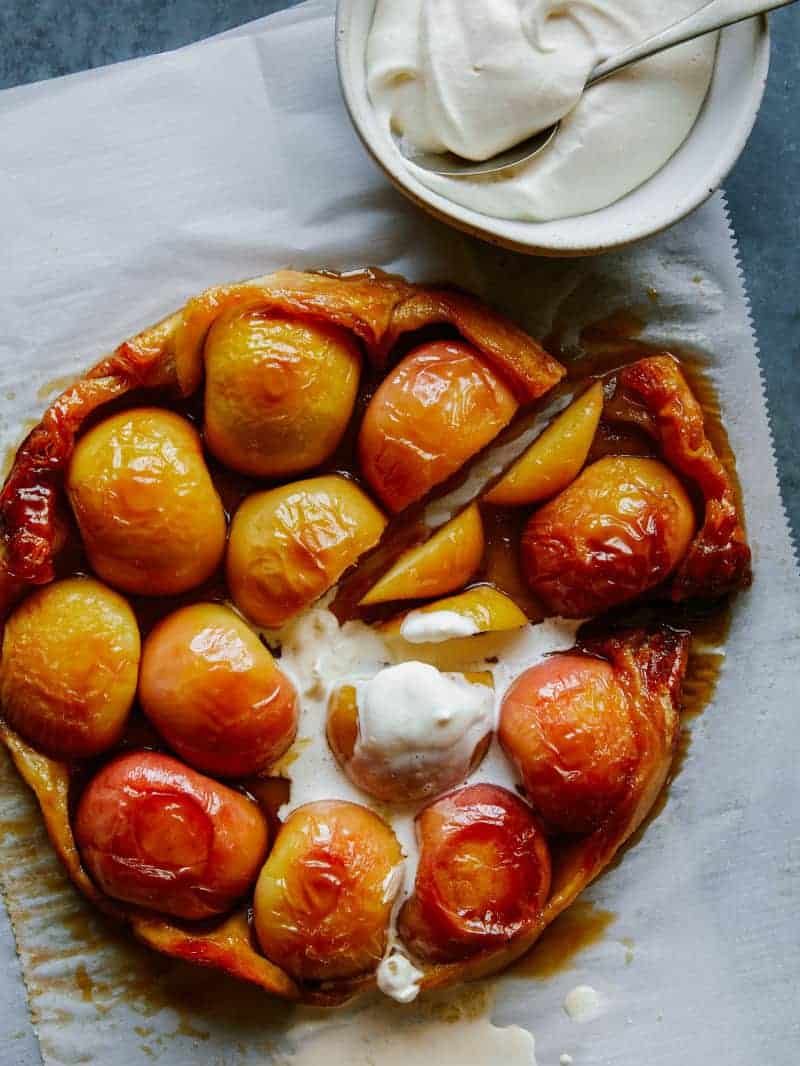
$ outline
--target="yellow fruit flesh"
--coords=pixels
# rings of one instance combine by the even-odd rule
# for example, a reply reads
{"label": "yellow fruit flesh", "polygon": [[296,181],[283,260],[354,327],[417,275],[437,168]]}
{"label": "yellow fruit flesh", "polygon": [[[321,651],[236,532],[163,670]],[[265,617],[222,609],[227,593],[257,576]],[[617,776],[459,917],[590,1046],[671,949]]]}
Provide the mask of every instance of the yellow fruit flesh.
{"label": "yellow fruit flesh", "polygon": [[372,605],[393,600],[414,599],[443,595],[462,587],[476,571],[482,559],[484,548],[484,534],[479,510],[477,504],[472,504],[437,531],[425,542],[403,554],[389,570],[360,601],[362,605]]}
{"label": "yellow fruit flesh", "polygon": [[515,506],[531,504],[554,496],[573,481],[585,462],[601,416],[603,404],[603,386],[598,381],[567,407],[542,433],[501,480],[484,498],[485,502],[498,506]]}
{"label": "yellow fruit flesh", "polygon": [[[454,613],[473,622],[479,633],[504,631],[518,628],[526,624],[528,618],[512,599],[492,586],[481,585],[454,596],[441,599],[416,609],[414,613],[424,614],[445,611]],[[392,619],[381,627],[383,632],[388,635],[399,635],[403,621],[407,614],[403,614]]]}

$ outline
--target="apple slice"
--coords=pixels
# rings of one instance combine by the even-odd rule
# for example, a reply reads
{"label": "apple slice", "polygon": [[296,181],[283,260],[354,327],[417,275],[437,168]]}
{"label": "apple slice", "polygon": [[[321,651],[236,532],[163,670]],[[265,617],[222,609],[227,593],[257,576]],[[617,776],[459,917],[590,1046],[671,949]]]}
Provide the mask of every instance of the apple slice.
{"label": "apple slice", "polygon": [[[422,642],[420,638],[407,636],[404,630],[412,625],[423,632],[426,621],[435,622],[441,620],[445,630],[447,621],[460,619],[464,624],[464,637],[481,633],[511,630],[524,626],[527,622],[527,616],[509,596],[490,585],[480,585],[453,596],[442,599],[397,616],[382,625],[380,631],[389,636],[402,636],[414,643]],[[444,638],[432,635],[432,642],[438,642]]]}
{"label": "apple slice", "polygon": [[462,587],[476,571],[482,559],[485,544],[481,516],[477,504],[473,503],[434,533],[428,540],[404,553],[360,601],[361,605],[373,605],[393,600],[418,599],[444,595]]}
{"label": "apple slice", "polygon": [[531,504],[554,496],[573,481],[585,462],[597,428],[603,407],[603,384],[598,381],[568,406],[542,433],[496,485],[484,497],[485,502],[499,506],[513,506]]}

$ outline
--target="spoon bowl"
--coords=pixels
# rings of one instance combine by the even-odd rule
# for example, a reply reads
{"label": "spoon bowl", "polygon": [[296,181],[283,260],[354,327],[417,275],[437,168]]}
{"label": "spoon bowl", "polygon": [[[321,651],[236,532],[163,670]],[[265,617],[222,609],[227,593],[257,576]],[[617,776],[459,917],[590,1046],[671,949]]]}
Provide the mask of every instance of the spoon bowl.
{"label": "spoon bowl", "polygon": [[480,176],[500,172],[510,171],[519,164],[528,162],[545,149],[554,139],[560,127],[560,121],[536,133],[508,149],[484,161],[470,161],[449,152],[437,153],[420,150],[400,135],[393,131],[392,135],[399,151],[407,161],[432,173],[450,177],[461,177]]}

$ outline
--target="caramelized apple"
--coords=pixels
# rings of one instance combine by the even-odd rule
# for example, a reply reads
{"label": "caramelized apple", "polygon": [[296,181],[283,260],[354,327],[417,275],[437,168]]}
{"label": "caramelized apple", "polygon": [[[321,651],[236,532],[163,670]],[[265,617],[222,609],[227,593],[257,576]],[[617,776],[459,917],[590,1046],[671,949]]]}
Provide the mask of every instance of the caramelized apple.
{"label": "caramelized apple", "polygon": [[506,943],[538,922],[547,899],[550,885],[550,858],[547,844],[530,809],[514,793],[493,784],[477,784],[460,789],[434,801],[417,816],[417,833],[421,850],[414,894],[400,910],[398,930],[403,940],[417,955],[435,962],[460,959]]}
{"label": "caramelized apple", "polygon": [[195,768],[218,776],[237,777],[263,772],[288,749],[296,733],[298,713],[296,693],[292,685],[276,665],[272,655],[251,630],[231,609],[218,604],[198,604],[183,608],[164,619],[148,636],[143,649],[139,693],[141,707],[172,749]]}
{"label": "caramelized apple", "polygon": [[608,662],[582,655],[560,653],[525,671],[514,682],[503,699],[498,734],[504,750],[520,772],[530,802],[551,829],[571,833],[586,833],[598,827],[624,796],[637,758],[636,736],[625,693]]}
{"label": "caramelized apple", "polygon": [[333,325],[307,320],[278,317],[260,310],[243,311],[235,307],[220,316],[210,330],[205,346],[205,438],[210,451],[228,467],[256,477],[284,477],[305,471],[323,462],[336,449],[353,411],[360,373],[360,351],[352,334]]}
{"label": "caramelized apple", "polygon": [[224,511],[205,464],[200,439],[189,421],[165,409],[137,408],[112,416],[88,431],[77,444],[68,469],[67,490],[93,570],[107,582],[125,591],[145,595],[173,595],[189,590],[206,580],[218,566],[224,550],[226,527]]}
{"label": "caramelized apple", "polygon": [[369,809],[349,802],[333,800],[307,804],[292,812],[281,830],[257,882],[254,901],[255,930],[264,954],[298,980],[319,980],[351,977],[374,970],[384,953],[393,898],[400,884],[399,869],[402,859],[400,847],[390,828]]}
{"label": "caramelized apple", "polygon": [[119,740],[135,695],[140,652],[139,630],[133,613],[123,597],[91,578],[71,578],[38,589],[18,606],[5,625],[0,663],[0,703],[4,717],[21,736],[50,755],[65,758],[93,756],[109,748]]}
{"label": "caramelized apple", "polygon": [[413,599],[439,596],[462,587],[473,575],[480,565],[485,546],[482,522],[478,505],[472,504],[436,531],[428,540],[404,553],[359,602],[363,605],[372,605],[393,600]]}
{"label": "caramelized apple", "polygon": [[250,889],[267,851],[267,824],[257,805],[247,797],[192,770],[171,757],[153,752],[140,751],[122,756],[103,768],[90,782],[79,801],[74,834],[84,863],[99,887],[111,897],[185,919],[202,919],[226,912]]}
{"label": "caramelized apple", "polygon": [[452,637],[440,635],[455,629],[459,630],[456,636],[469,636],[481,633],[511,630],[524,626],[529,619],[510,597],[489,585],[479,585],[456,595],[438,600],[392,619],[381,627],[382,632],[391,636],[399,635],[411,643],[438,642]]}
{"label": "caramelized apple", "polygon": [[407,662],[381,669],[371,680],[356,687],[346,684],[332,690],[328,705],[327,733],[329,744],[343,771],[360,789],[385,802],[403,803],[427,799],[461,782],[482,760],[491,738],[494,721],[494,696],[492,674],[448,675],[423,662]]}
{"label": "caramelized apple", "polygon": [[633,599],[662,582],[674,570],[689,547],[695,528],[694,510],[683,486],[667,467],[655,460],[628,456],[605,457],[586,468],[565,491],[534,513],[524,531],[521,547],[523,571],[532,590],[549,610],[564,617],[581,617],[596,614]]}
{"label": "caramelized apple", "polygon": [[232,524],[226,564],[229,588],[236,606],[255,624],[270,627],[279,626],[317,599],[335,583],[344,571],[379,540],[386,523],[384,516],[354,483],[337,474],[302,481],[250,496],[239,507]]}
{"label": "caramelized apple", "polygon": [[512,391],[474,348],[461,342],[438,342],[421,345],[404,358],[377,389],[365,413],[359,440],[359,454],[362,471],[375,492],[392,512],[398,512],[456,472],[468,458],[485,446],[511,419],[518,407]]}
{"label": "caramelized apple", "polygon": [[603,409],[603,385],[598,381],[573,402],[549,425],[505,475],[483,499],[488,503],[500,506],[509,506],[531,504],[554,496],[574,480],[587,458]]}

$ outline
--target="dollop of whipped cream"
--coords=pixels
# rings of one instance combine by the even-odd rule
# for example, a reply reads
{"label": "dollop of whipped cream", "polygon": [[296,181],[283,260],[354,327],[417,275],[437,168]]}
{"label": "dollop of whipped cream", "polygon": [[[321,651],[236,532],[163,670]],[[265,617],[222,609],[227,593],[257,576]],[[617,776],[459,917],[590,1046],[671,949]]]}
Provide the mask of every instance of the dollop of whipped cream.
{"label": "dollop of whipped cream", "polygon": [[400,632],[403,639],[410,643],[441,643],[449,640],[477,635],[479,629],[472,619],[455,611],[448,610],[428,611],[418,609],[408,613],[402,622]]}
{"label": "dollop of whipped cream", "polygon": [[668,160],[689,133],[707,92],[717,46],[714,34],[647,60],[582,92],[585,81],[598,62],[703,6],[704,0],[675,0],[667,7],[659,0],[378,0],[368,42],[366,61],[368,91],[388,139],[392,131],[420,150],[439,152],[450,151],[470,160],[484,160],[562,119],[559,136],[537,158],[502,177],[442,178],[414,166],[414,176],[444,197],[489,215],[511,219],[546,220],[592,211],[612,203],[650,177]]}
{"label": "dollop of whipped cream", "polygon": [[444,673],[428,663],[410,661],[384,668],[358,689],[359,736],[353,754],[354,762],[362,761],[372,771],[379,767],[396,780],[407,783],[411,793],[423,788],[426,793],[435,794],[461,781],[468,773],[476,747],[494,727],[494,693],[490,687],[469,682],[461,675]]}
{"label": "dollop of whipped cream", "polygon": [[401,953],[393,951],[382,960],[377,969],[377,980],[378,988],[386,995],[400,1003],[407,1004],[416,999],[419,992],[419,987],[423,974],[406,956]]}

